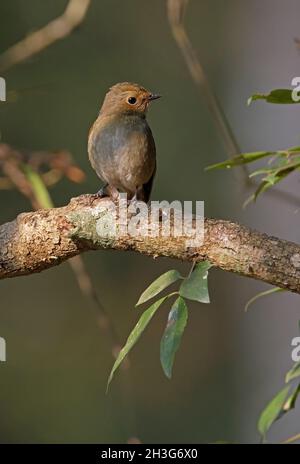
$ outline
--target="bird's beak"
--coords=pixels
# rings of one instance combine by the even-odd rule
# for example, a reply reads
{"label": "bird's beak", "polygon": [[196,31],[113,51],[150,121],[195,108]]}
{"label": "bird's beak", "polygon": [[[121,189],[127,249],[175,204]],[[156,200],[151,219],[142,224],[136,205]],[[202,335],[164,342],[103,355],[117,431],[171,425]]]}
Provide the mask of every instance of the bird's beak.
{"label": "bird's beak", "polygon": [[150,96],[148,98],[149,101],[151,101],[161,98],[161,95],[155,94],[150,94]]}

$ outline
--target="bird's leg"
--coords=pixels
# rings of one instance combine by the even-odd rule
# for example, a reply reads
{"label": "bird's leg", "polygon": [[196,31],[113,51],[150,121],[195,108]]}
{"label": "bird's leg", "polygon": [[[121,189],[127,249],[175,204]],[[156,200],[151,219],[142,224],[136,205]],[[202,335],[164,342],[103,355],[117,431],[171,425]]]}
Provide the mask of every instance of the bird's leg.
{"label": "bird's leg", "polygon": [[128,201],[130,203],[132,202],[133,203],[137,201],[138,200],[137,191],[135,193]]}
{"label": "bird's leg", "polygon": [[109,197],[115,202],[117,201],[119,197],[119,193],[118,189],[111,185],[107,183],[98,191],[96,195],[100,198]]}
{"label": "bird's leg", "polygon": [[144,185],[141,186],[137,188],[134,196],[132,200],[133,201],[141,201],[147,204],[148,204],[149,200],[149,197],[146,192],[144,188]]}
{"label": "bird's leg", "polygon": [[107,188],[109,184],[107,183],[95,194],[101,198],[103,198],[107,196],[108,196],[107,189]]}
{"label": "bird's leg", "polygon": [[141,187],[137,187],[134,194],[131,198],[128,199],[128,206],[133,205],[137,206],[137,205],[138,202],[142,202],[146,203],[144,196],[143,187],[143,186]]}

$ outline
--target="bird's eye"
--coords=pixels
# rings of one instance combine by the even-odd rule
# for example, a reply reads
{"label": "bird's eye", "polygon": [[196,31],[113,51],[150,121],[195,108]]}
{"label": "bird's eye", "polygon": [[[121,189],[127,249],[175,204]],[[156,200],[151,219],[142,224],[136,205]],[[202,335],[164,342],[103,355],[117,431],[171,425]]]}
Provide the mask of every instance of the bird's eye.
{"label": "bird's eye", "polygon": [[129,97],[128,99],[128,103],[132,105],[134,105],[136,103],[137,99],[134,97]]}

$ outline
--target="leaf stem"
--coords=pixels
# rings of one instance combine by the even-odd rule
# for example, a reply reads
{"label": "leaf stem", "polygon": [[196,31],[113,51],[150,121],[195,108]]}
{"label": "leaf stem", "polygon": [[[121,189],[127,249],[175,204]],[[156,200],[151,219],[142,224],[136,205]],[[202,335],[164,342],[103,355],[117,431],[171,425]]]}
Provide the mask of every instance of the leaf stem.
{"label": "leaf stem", "polygon": [[196,261],[193,261],[192,265],[188,274],[185,279],[189,279],[195,267],[196,263]]}
{"label": "leaf stem", "polygon": [[282,442],[281,444],[289,444],[300,440],[300,433],[299,433],[295,435]]}

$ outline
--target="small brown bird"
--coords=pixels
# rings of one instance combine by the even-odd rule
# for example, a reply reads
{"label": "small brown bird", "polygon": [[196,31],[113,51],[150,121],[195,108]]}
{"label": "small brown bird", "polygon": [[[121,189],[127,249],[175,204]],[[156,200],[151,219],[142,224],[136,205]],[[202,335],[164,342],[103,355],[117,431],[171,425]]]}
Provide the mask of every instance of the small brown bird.
{"label": "small brown bird", "polygon": [[88,143],[88,151],[91,164],[97,174],[105,183],[104,187],[97,193],[101,196],[111,196],[114,200],[118,197],[119,191],[127,193],[129,200],[134,199],[149,202],[156,166],[156,151],[155,144],[151,130],[146,120],[146,112],[151,101],[159,98],[160,96],[152,93],[137,84],[125,82],[114,85],[106,95],[98,117],[90,129]]}

